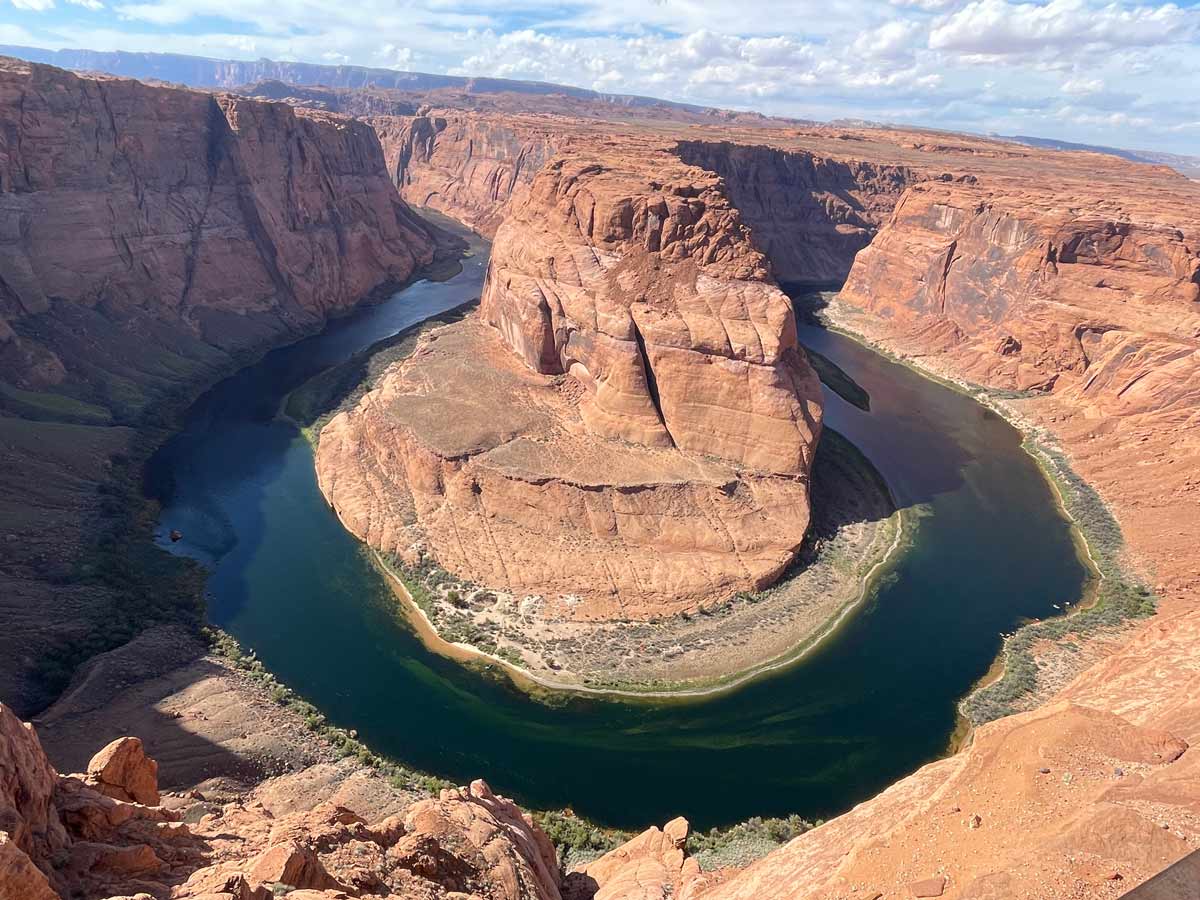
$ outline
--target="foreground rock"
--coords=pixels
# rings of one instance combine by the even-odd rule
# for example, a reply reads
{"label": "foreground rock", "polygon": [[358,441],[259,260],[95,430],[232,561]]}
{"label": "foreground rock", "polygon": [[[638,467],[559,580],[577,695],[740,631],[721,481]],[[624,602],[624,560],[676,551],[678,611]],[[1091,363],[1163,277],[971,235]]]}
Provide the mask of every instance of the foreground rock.
{"label": "foreground rock", "polygon": [[435,332],[352,410],[333,419],[322,433],[317,460],[320,485],[347,527],[370,544],[415,565],[427,554],[456,575],[494,589],[543,598],[548,616],[572,618],[642,618],[689,609],[773,582],[792,559],[808,527],[808,478],[820,426],[820,387],[797,342],[793,313],[716,179],[648,149],[642,158],[580,159],[549,164],[497,233],[479,318]]}
{"label": "foreground rock", "polygon": [[50,765],[32,729],[0,705],[0,899],[5,900],[49,900],[60,896],[90,898],[130,895],[218,900],[267,900],[283,891],[312,891],[306,896],[328,898],[395,896],[419,898],[476,897],[504,900],[557,900],[561,894],[554,849],[545,836],[512,802],[494,795],[483,780],[417,803],[372,825],[347,808],[327,802],[289,812],[273,812],[252,796],[222,804],[176,798],[171,809],[113,798],[93,788],[99,772],[121,782],[122,789],[157,794],[153,761],[145,758],[137,738],[123,738],[98,753],[87,776],[59,776]]}

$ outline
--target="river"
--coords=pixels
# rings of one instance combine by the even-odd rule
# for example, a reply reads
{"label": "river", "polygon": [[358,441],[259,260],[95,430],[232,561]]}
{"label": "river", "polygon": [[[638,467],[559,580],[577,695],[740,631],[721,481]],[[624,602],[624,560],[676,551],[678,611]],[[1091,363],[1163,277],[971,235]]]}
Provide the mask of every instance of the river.
{"label": "river", "polygon": [[428,652],[401,620],[395,600],[354,539],[344,531],[317,490],[310,447],[293,424],[276,416],[282,397],[312,375],[431,315],[478,297],[486,265],[486,245],[448,282],[418,282],[384,302],[332,323],[323,333],[277,351],[216,386],[193,406],[184,428],[152,459],[147,482],[163,504],[159,534],[178,528],[185,537],[170,549],[199,558],[210,568],[208,617],[258,654],[267,667],[339,725],[354,728],[375,751],[460,782],[484,775],[495,788],[535,808],[570,807],[607,825],[635,828],[685,814],[698,828],[793,811],[811,819],[836,815],[945,751],[956,722],[956,702],[990,666],[1005,631],[1079,597],[1087,576],[1049,486],[1022,447],[1019,433],[986,407],[834,333],[805,325],[800,340],[839,365],[871,395],[867,413],[826,392],[826,421],[862,449],[884,475],[913,525],[912,541],[854,617],[803,661],[729,694],[703,700],[631,703],[560,695],[551,704],[532,699],[500,677],[490,677]]}

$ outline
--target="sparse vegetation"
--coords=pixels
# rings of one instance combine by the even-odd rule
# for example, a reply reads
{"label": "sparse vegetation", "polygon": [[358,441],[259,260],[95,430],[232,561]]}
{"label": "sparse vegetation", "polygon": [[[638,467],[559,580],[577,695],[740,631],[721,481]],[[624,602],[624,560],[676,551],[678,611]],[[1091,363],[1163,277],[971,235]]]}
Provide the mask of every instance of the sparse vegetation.
{"label": "sparse vegetation", "polygon": [[1068,513],[1074,521],[1085,543],[1098,575],[1091,604],[1068,615],[1026,625],[1007,638],[1004,647],[1004,671],[1000,678],[970,694],[962,703],[962,713],[974,726],[1017,712],[1019,701],[1037,689],[1038,668],[1032,652],[1035,643],[1045,640],[1061,640],[1071,634],[1084,638],[1100,630],[1117,627],[1129,621],[1153,615],[1156,607],[1155,599],[1149,588],[1127,571],[1122,560],[1124,543],[1119,524],[1097,492],[1073,471],[1064,455],[1027,438],[1026,447],[1040,462],[1057,489]]}
{"label": "sparse vegetation", "polygon": [[311,732],[328,742],[334,751],[342,758],[353,757],[361,764],[382,774],[397,789],[437,794],[441,789],[453,786],[452,782],[442,778],[413,770],[389,758],[377,754],[359,740],[356,731],[331,725],[314,705],[303,699],[266,669],[253,652],[247,653],[231,635],[219,629],[205,627],[204,633],[214,654],[224,659],[248,679],[264,688],[273,702],[297,714]]}
{"label": "sparse vegetation", "polygon": [[104,425],[112,422],[112,415],[108,409],[64,394],[23,390],[0,381],[0,408],[14,415],[36,421],[51,421],[71,423]]}
{"label": "sparse vegetation", "polygon": [[742,867],[760,858],[790,840],[816,827],[821,822],[813,823],[794,814],[783,818],[753,817],[741,823],[725,828],[713,828],[706,832],[695,832],[688,836],[687,850],[695,856],[704,872],[730,866]]}
{"label": "sparse vegetation", "polygon": [[615,829],[605,828],[576,815],[569,809],[533,812],[534,821],[547,835],[556,848],[560,867],[565,871],[575,865],[592,860],[615,848],[633,837],[631,833]]}
{"label": "sparse vegetation", "polygon": [[204,617],[203,588],[205,574],[199,563],[167,553],[152,542],[158,506],[146,500],[141,492],[141,460],[118,454],[111,459],[111,478],[96,488],[101,496],[94,539],[74,561],[68,573],[58,578],[61,584],[95,589],[96,602],[88,611],[88,625],[40,654],[38,678],[53,695],[64,689],[80,662],[123,645],[147,629],[161,624],[178,624],[198,632]]}

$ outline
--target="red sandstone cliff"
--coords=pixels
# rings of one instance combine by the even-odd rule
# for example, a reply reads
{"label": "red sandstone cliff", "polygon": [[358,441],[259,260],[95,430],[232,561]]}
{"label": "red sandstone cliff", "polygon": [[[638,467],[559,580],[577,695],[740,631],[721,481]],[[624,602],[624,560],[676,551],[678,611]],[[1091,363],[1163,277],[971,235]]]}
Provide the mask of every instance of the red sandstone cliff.
{"label": "red sandstone cliff", "polygon": [[808,522],[808,475],[820,427],[819,385],[797,343],[793,313],[716,176],[684,165],[669,152],[629,145],[620,157],[581,155],[549,163],[509,208],[495,241],[478,319],[440,331],[351,410],[335,418],[322,433],[317,459],[320,485],[348,528],[375,546],[414,561],[423,551],[460,576],[499,590],[543,596],[548,616],[574,618],[651,617],[765,586],[778,577],[801,544]]}
{"label": "red sandstone cliff", "polygon": [[379,288],[402,281],[434,256],[435,234],[400,200],[385,171],[381,148],[372,129],[359,122],[323,113],[302,113],[283,105],[105,78],[86,78],[44,66],[0,59],[0,468],[0,512],[5,525],[0,547],[0,695],[26,712],[53,699],[41,675],[50,658],[81,662],[72,647],[104,631],[120,608],[111,589],[79,563],[81,549],[104,533],[114,503],[98,487],[112,477],[112,458],[139,457],[148,450],[132,429],[161,401],[177,403],[232,367],[245,353],[309,331]]}
{"label": "red sandstone cliff", "polygon": [[909,185],[930,177],[914,167],[824,156],[805,150],[735,144],[731,142],[681,141],[675,150],[685,162],[721,175],[732,200],[750,229],[756,246],[769,258],[775,278],[785,282],[839,283],[845,278],[858,251],[869,244]]}
{"label": "red sandstone cliff", "polygon": [[109,79],[88,79],[48,67],[10,61],[0,66],[0,186],[6,232],[0,246],[0,373],[11,385],[35,389],[54,387],[88,400],[113,401],[121,413],[136,413],[119,402],[131,394],[148,400],[178,382],[178,368],[191,375],[225,355],[312,327],[386,282],[400,282],[433,256],[432,234],[387,185],[380,145],[367,125],[321,113],[301,113],[282,105]]}
{"label": "red sandstone cliff", "polygon": [[514,194],[528,187],[537,173],[558,148],[570,144],[570,129],[555,129],[550,121],[489,117],[456,110],[434,110],[412,117],[378,116],[367,119],[380,137],[389,173],[405,199],[416,206],[432,208],[463,222],[479,233],[492,237],[503,218],[505,207]]}

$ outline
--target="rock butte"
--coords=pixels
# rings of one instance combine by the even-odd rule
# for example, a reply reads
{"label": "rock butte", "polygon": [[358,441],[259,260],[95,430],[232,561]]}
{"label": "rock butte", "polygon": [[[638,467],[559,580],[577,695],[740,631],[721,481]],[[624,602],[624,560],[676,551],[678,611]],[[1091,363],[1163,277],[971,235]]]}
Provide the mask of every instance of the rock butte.
{"label": "rock butte", "polygon": [[[0,887],[21,897],[48,897],[69,876],[88,896],[142,890],[148,879],[181,876],[195,896],[251,898],[267,878],[309,879],[312,890],[369,893],[372,874],[403,879],[410,896],[898,897],[928,892],[941,879],[942,897],[1116,897],[1200,847],[1195,743],[1200,740],[1200,186],[1166,170],[1091,154],[1055,153],[948,134],[706,122],[702,132],[692,122],[601,121],[562,115],[567,100],[554,99],[555,116],[535,116],[528,98],[506,110],[430,109],[420,116],[371,119],[383,147],[353,120],[7,62],[0,68],[4,221],[29,223],[5,237],[0,352],[6,383],[90,403],[140,428],[126,410],[168,390],[193,391],[238,349],[313,325],[433,254],[429,234],[384,183],[388,172],[404,194],[494,232],[505,269],[563,292],[523,249],[564,227],[546,183],[581,161],[623,161],[636,177],[618,190],[634,207],[662,189],[647,190],[646,159],[689,167],[688,183],[707,186],[748,231],[732,236],[739,254],[766,253],[780,277],[804,281],[848,278],[836,313],[857,329],[935,372],[1034,393],[1009,405],[1058,440],[1077,468],[1106,497],[1123,525],[1132,561],[1152,573],[1163,602],[1157,616],[1139,626],[1125,645],[1080,674],[1043,708],[989,723],[955,756],[927,766],[846,814],[737,872],[699,873],[680,847],[681,823],[654,829],[562,883],[545,877],[544,843],[513,808],[479,785],[424,802],[420,821],[374,827],[338,810],[264,803],[267,780],[218,816],[181,829],[172,812],[113,798],[49,768],[32,733],[0,710]],[[104,585],[55,585],[55,562],[73,560],[101,506],[90,487],[108,477],[104,461],[129,449],[140,432],[118,424],[5,416],[1,500],[18,539],[0,543],[3,613],[2,693],[30,711],[49,701],[33,677],[35,655],[108,608]],[[74,728],[118,738],[116,711],[174,710],[182,717],[167,729],[146,719],[146,750],[175,749],[177,772],[203,752],[208,766],[225,774],[255,758],[252,736],[229,723],[263,720],[261,705],[211,662],[148,650],[146,636],[97,659],[56,709],[47,714],[60,736]],[[498,374],[549,395],[570,336],[489,284],[489,310],[509,341],[488,340]],[[590,428],[653,422],[641,406],[604,406],[597,393],[549,408],[571,425]],[[359,196],[351,220],[365,235],[395,234],[392,250],[357,251],[345,272],[331,252],[346,223],[335,195]],[[258,172],[288,173],[298,208],[259,181],[241,156],[239,130],[255,122]],[[145,665],[137,707],[124,706],[103,675]],[[133,365],[136,349],[171,347],[197,367]],[[284,287],[308,271],[329,272],[334,291],[316,295]],[[133,191],[136,229],[100,212]],[[387,791],[378,780],[361,782],[355,805],[368,805]],[[228,150],[212,175],[207,136],[230,133],[215,144]],[[38,218],[20,212],[40,208],[66,218],[42,232]],[[494,327],[477,320],[450,337],[456,341]],[[530,235],[497,233],[519,219],[535,227]],[[379,875],[378,856],[400,863]],[[767,275],[733,279],[770,286]]]}
{"label": "rock butte", "polygon": [[415,562],[426,551],[455,574],[496,589],[544,596],[551,617],[634,618],[695,608],[706,600],[762,587],[777,578],[799,547],[808,523],[808,476],[820,427],[820,387],[797,343],[793,313],[715,177],[653,150],[616,159],[577,157],[546,165],[497,231],[478,317],[435,332],[353,410],[335,417],[322,432],[316,460],[321,487],[348,528],[372,545]]}

